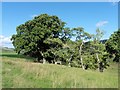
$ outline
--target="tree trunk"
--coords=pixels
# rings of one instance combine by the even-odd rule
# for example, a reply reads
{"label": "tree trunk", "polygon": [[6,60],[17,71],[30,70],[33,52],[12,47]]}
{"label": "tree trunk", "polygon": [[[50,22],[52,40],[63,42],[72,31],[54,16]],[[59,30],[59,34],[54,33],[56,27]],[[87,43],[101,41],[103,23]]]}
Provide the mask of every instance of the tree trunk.
{"label": "tree trunk", "polygon": [[96,53],[96,57],[98,62],[98,71],[100,71],[100,60],[98,54],[99,53]]}
{"label": "tree trunk", "polygon": [[70,61],[68,67],[71,67],[71,64]]}
{"label": "tree trunk", "polygon": [[81,59],[82,69],[85,70],[85,67],[84,66],[82,56]]}
{"label": "tree trunk", "polygon": [[56,58],[55,54],[57,53],[54,53],[54,57],[53,64],[57,64],[55,62],[57,61],[55,60]]}
{"label": "tree trunk", "polygon": [[43,56],[43,64],[47,63],[46,62],[45,58]]}
{"label": "tree trunk", "polygon": [[72,54],[69,59],[68,62],[69,60],[69,67],[71,67],[71,62],[73,54]]}
{"label": "tree trunk", "polygon": [[82,69],[85,70],[84,63],[83,65],[82,53],[81,55],[83,43],[83,41],[79,48],[79,52],[80,60],[82,65]]}
{"label": "tree trunk", "polygon": [[57,64],[57,61],[55,61],[55,64]]}
{"label": "tree trunk", "polygon": [[45,59],[43,54],[42,51],[40,52],[43,58],[43,64],[47,63],[46,62],[46,59]]}

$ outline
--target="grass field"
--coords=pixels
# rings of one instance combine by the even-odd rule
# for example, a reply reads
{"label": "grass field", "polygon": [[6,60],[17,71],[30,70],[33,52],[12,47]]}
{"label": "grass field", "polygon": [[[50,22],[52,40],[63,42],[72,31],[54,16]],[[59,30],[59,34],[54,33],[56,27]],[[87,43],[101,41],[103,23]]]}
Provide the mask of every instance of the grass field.
{"label": "grass field", "polygon": [[2,55],[2,87],[5,88],[118,88],[118,67],[116,63],[112,63],[111,66],[102,73],[98,72],[99,71],[88,70],[84,71],[80,68],[69,67],[61,65],[45,64],[45,65],[38,63],[36,63],[32,62],[30,58],[23,56],[18,56],[17,54],[13,53],[4,53],[0,55],[0,58]]}

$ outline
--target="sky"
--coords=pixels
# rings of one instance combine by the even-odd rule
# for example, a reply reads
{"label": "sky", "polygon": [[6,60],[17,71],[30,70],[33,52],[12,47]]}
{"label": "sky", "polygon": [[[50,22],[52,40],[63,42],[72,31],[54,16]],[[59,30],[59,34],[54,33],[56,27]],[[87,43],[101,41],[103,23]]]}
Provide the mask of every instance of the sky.
{"label": "sky", "polygon": [[85,31],[90,33],[93,34],[94,34],[96,29],[99,28],[104,31],[104,34],[103,39],[108,39],[111,34],[118,29],[118,3],[106,2],[33,2],[3,2],[2,5],[2,35],[0,32],[0,37],[1,41],[0,42],[0,46],[11,47],[9,48],[13,47],[11,42],[10,39],[13,34],[16,34],[16,27],[24,23],[29,20],[33,19],[34,16],[46,13],[50,15],[56,15],[63,21],[67,23],[66,27],[74,28],[75,27],[83,27]]}

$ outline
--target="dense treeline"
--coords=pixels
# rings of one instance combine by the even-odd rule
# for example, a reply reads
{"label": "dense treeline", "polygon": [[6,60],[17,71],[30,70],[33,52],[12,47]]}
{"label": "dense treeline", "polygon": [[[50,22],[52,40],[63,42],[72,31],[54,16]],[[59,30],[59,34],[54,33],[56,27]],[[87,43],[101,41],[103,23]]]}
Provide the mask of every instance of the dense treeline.
{"label": "dense treeline", "polygon": [[[79,67],[84,69],[97,69],[102,72],[105,67],[106,69],[109,64],[110,58],[113,58],[115,62],[116,61],[119,61],[120,51],[120,49],[118,43],[120,44],[120,30],[119,30],[113,34],[112,35],[109,40],[108,40],[103,43],[102,44],[101,39],[104,33],[98,28],[96,31],[96,34],[89,34],[89,33],[85,31],[83,27],[77,27],[73,28],[65,27],[66,23],[62,21],[56,16],[51,16],[47,14],[42,14],[40,15],[33,18],[35,19],[27,21],[23,24],[22,24],[16,28],[17,34],[12,36],[12,38],[11,39],[15,48],[15,51],[19,54],[30,55],[28,56],[34,57],[36,58],[38,62],[43,62],[43,64],[47,62],[48,63],[58,63],[62,64],[67,65],[70,67]],[[72,40],[73,36],[75,39],[75,41]]]}

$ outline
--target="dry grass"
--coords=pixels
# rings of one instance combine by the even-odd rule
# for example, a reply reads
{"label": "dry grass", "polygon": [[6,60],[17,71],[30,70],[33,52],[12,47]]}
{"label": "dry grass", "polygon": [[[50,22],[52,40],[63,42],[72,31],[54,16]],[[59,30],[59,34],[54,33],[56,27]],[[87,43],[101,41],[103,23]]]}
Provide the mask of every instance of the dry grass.
{"label": "dry grass", "polygon": [[38,63],[28,62],[24,59],[18,58],[13,58],[3,57],[2,61],[3,63],[3,65],[2,70],[3,68],[2,75],[3,81],[2,86],[6,88],[14,87],[15,88],[23,87],[26,88],[63,88],[117,88],[118,86],[118,73],[116,64],[114,64],[102,73],[95,71],[90,70],[84,71],[80,68],[76,68],[72,67],[72,68],[65,66],[56,65],[50,64],[45,64],[45,65]]}

